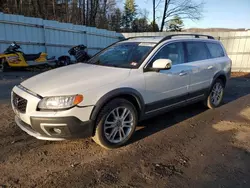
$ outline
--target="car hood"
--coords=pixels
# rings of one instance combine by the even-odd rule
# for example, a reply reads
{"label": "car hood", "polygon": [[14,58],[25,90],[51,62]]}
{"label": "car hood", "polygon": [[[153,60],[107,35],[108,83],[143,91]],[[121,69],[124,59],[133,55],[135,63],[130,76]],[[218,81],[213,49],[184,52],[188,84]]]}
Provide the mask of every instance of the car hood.
{"label": "car hood", "polygon": [[130,72],[130,69],[119,68],[87,64],[81,63],[76,64],[48,71],[35,76],[28,79],[21,83],[21,85],[30,90],[44,97],[45,96],[67,95],[78,94],[87,90],[94,88],[103,86],[107,84],[110,84],[114,82],[122,82],[126,78],[127,78]]}

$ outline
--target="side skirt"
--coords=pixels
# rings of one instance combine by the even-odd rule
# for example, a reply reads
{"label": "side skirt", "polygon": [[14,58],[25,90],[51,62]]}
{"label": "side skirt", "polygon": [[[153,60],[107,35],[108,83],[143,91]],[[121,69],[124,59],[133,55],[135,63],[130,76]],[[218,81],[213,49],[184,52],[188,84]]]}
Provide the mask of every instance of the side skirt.
{"label": "side skirt", "polygon": [[145,107],[145,113],[144,111],[142,118],[139,120],[144,120],[161,114],[172,110],[177,108],[181,107],[198,102],[204,100],[207,96],[208,90],[210,89],[203,89],[205,90],[195,92],[191,94],[170,99],[163,100],[148,104]]}

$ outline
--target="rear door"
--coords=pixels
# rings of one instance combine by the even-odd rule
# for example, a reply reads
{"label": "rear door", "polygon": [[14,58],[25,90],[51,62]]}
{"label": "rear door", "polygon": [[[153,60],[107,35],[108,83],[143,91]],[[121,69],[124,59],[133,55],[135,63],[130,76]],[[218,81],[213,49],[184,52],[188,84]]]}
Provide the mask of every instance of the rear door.
{"label": "rear door", "polygon": [[206,42],[206,45],[210,53],[211,57],[211,66],[213,66],[213,69],[214,75],[220,71],[225,71],[227,73],[232,70],[230,69],[231,63],[231,61],[227,56],[223,48],[220,43],[215,41],[210,41],[212,42]]}
{"label": "rear door", "polygon": [[189,94],[189,98],[202,96],[205,92],[209,88],[214,75],[214,67],[213,60],[210,59],[210,54],[206,45],[205,42],[199,41],[186,41],[185,44],[186,53],[187,59],[187,63],[191,68],[190,78],[190,82],[188,88]]}

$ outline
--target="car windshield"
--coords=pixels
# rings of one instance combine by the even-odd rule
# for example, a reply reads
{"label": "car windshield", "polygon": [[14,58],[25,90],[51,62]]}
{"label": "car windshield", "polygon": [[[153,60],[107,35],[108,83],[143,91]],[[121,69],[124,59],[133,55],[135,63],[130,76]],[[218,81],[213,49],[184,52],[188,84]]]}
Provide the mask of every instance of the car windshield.
{"label": "car windshield", "polygon": [[88,63],[106,66],[120,67],[123,68],[138,68],[140,64],[141,64],[143,60],[150,51],[156,44],[157,43],[136,42],[121,42],[123,43],[118,43],[114,45],[113,45],[97,54],[93,58],[88,61]]}

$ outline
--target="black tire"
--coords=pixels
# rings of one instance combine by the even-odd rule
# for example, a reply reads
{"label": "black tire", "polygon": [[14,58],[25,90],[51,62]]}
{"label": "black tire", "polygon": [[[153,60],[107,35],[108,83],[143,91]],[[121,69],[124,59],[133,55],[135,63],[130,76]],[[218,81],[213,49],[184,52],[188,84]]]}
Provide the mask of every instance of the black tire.
{"label": "black tire", "polygon": [[[216,79],[213,83],[213,84],[205,101],[204,102],[205,106],[206,106],[211,109],[217,108],[217,107],[221,106],[222,102],[223,102],[224,92],[225,86],[224,82],[220,79]],[[214,87],[218,84],[222,87],[222,92],[218,103],[214,103],[212,97],[213,99],[212,95],[213,97],[213,91]]]}
{"label": "black tire", "polygon": [[[111,149],[120,147],[126,144],[133,134],[137,125],[138,117],[136,109],[132,103],[124,99],[120,98],[117,98],[107,103],[101,110],[97,118],[96,122],[96,126],[95,130],[94,135],[92,138],[96,143],[103,147],[107,149]],[[118,107],[122,109],[125,108],[131,112],[128,116],[133,117],[131,121],[132,123],[131,129],[129,128],[128,127],[129,131],[127,131],[127,136],[121,141],[117,143],[112,143],[112,142],[108,140],[107,135],[104,130],[105,125],[105,122],[110,114],[112,114],[111,112],[118,108]],[[119,136],[121,136],[120,131],[119,132]],[[115,125],[116,128],[119,125]],[[110,132],[110,138],[111,136],[112,132],[111,134]]]}
{"label": "black tire", "polygon": [[6,72],[7,71],[9,67],[7,63],[3,57],[1,60],[0,58],[0,72]]}
{"label": "black tire", "polygon": [[65,58],[65,61],[64,66],[70,65],[71,63],[71,61],[69,57]]}
{"label": "black tire", "polygon": [[59,67],[63,66],[67,66],[67,65],[71,64],[71,60],[69,56],[60,56],[57,61],[57,66]]}

